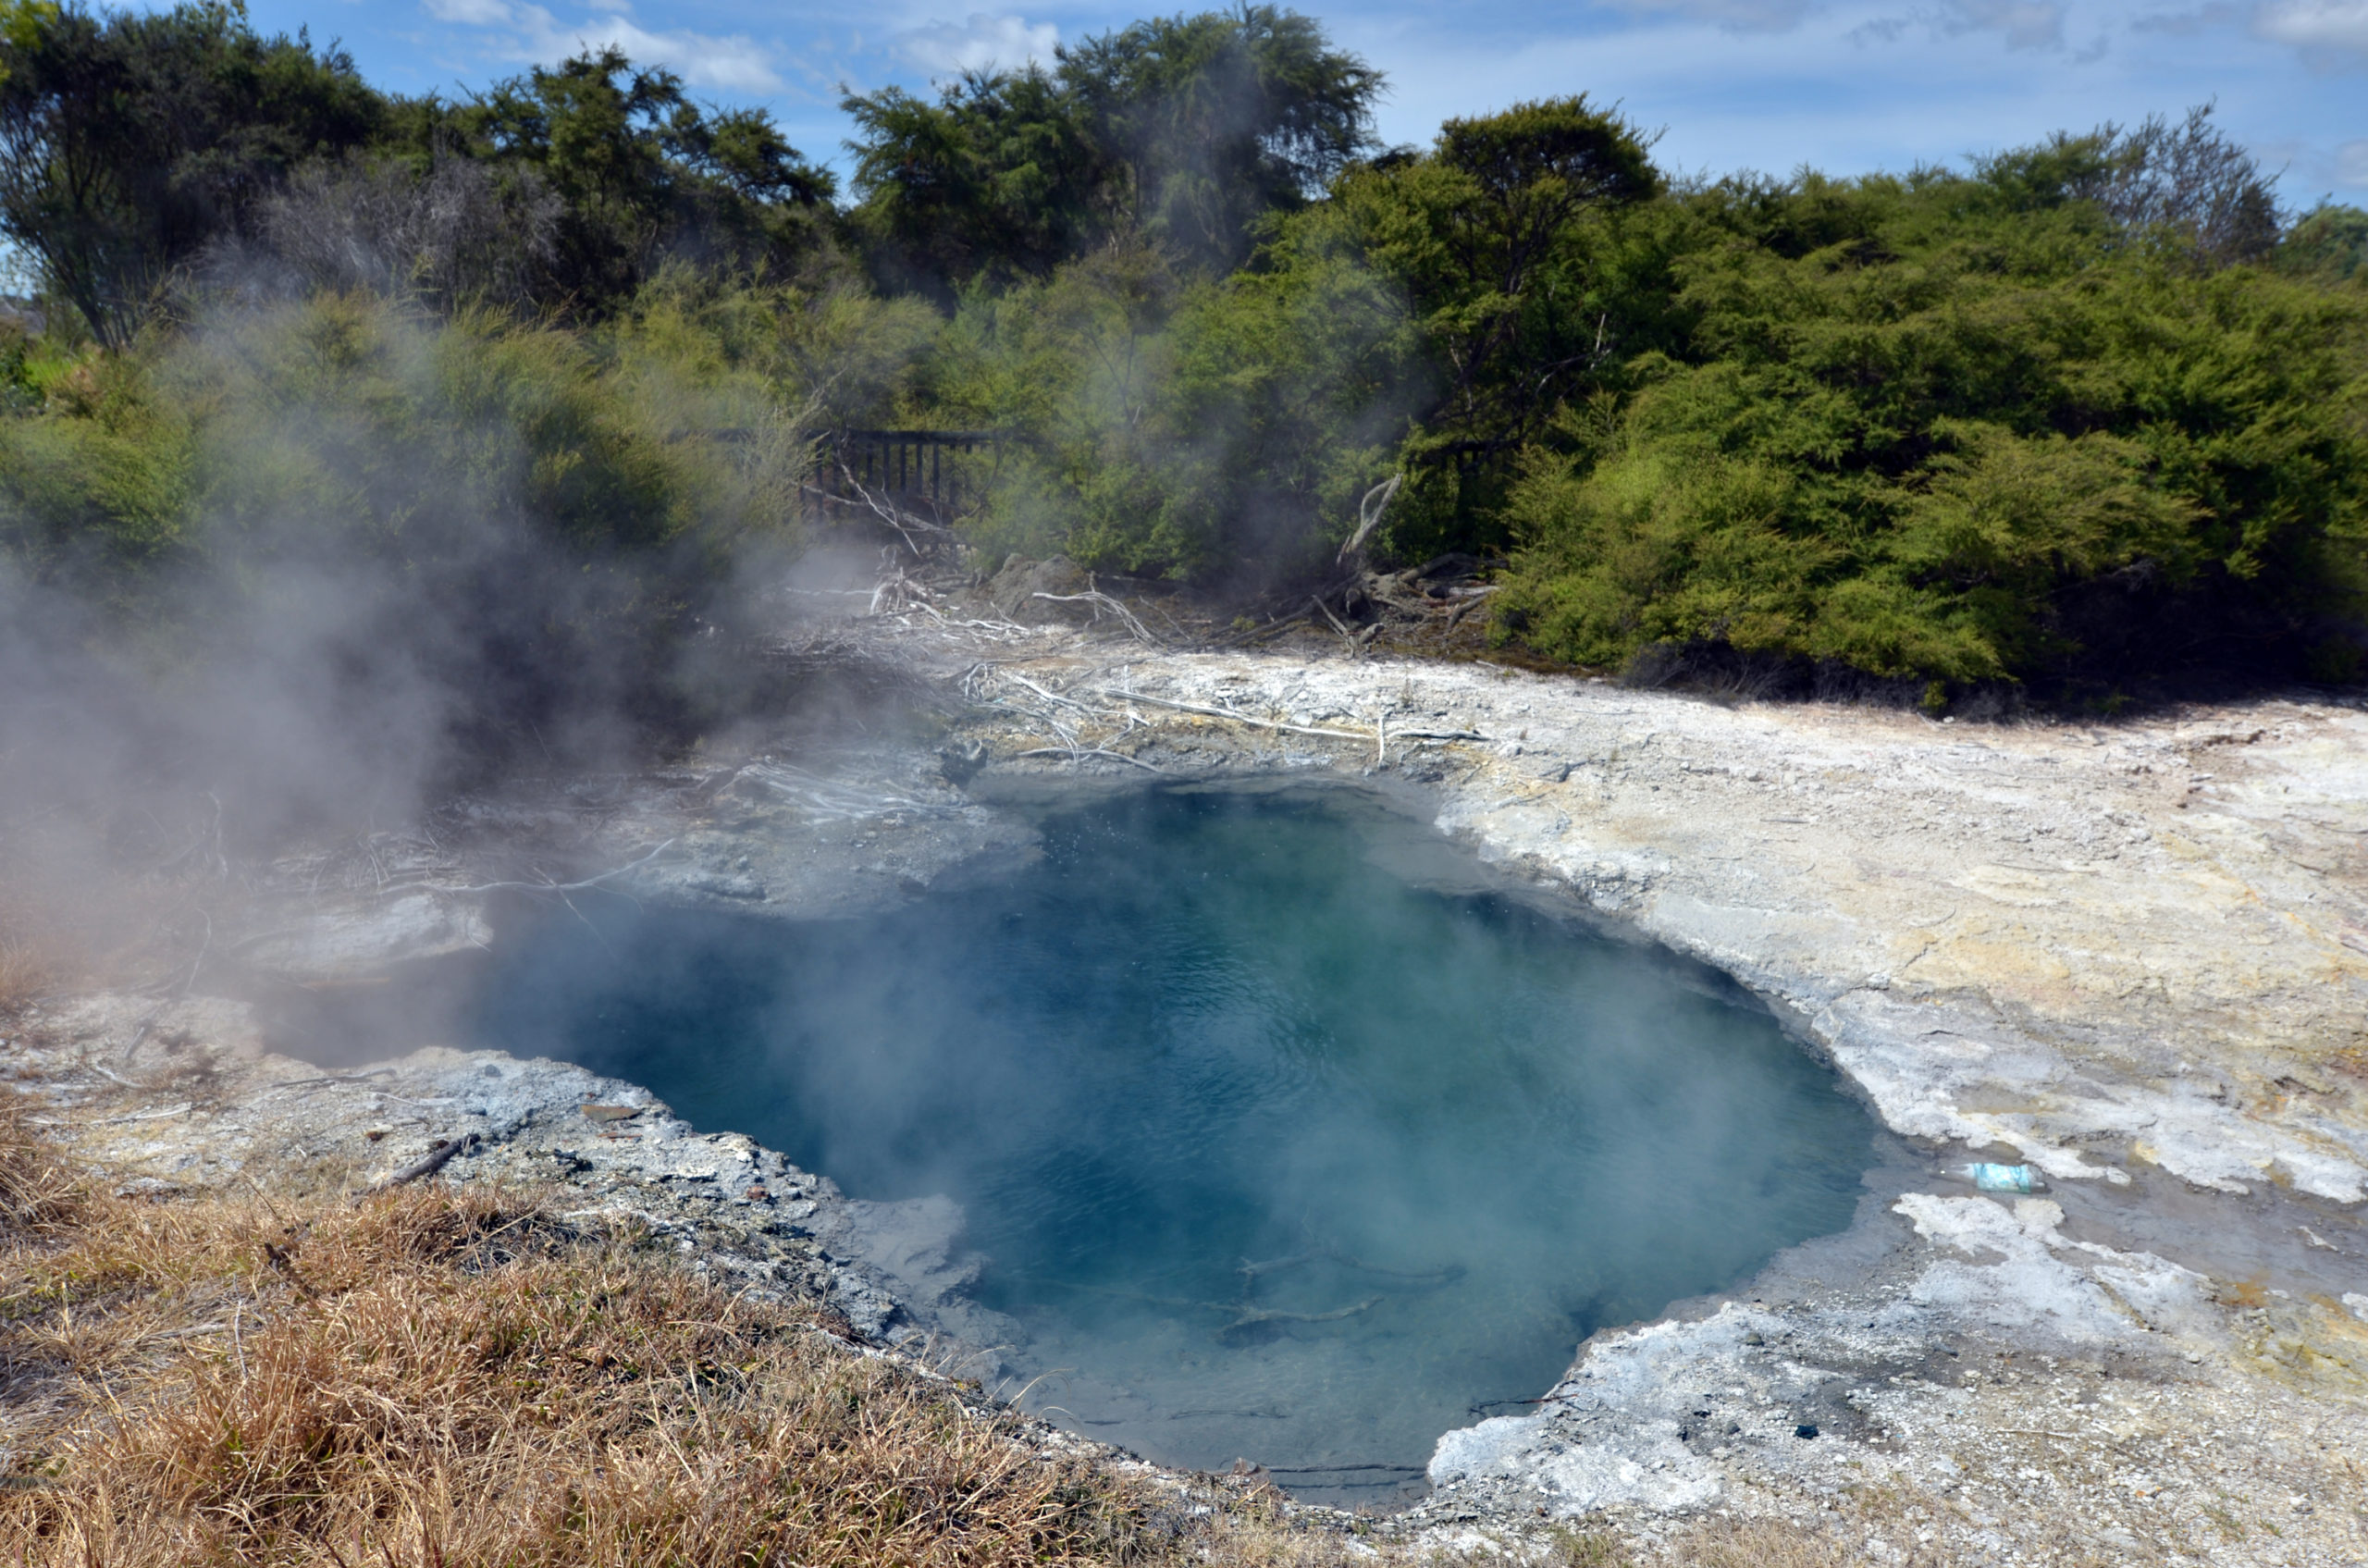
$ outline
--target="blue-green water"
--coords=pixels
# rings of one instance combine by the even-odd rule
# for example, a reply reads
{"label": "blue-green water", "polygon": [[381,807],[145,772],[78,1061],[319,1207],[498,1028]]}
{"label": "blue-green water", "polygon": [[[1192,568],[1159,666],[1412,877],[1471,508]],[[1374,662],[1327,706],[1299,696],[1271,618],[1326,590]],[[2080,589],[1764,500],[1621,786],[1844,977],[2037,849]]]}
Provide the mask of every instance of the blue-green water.
{"label": "blue-green water", "polygon": [[481,1016],[488,1043],[565,1058],[648,1085],[700,1129],[744,1130],[866,1199],[951,1194],[989,1262],[977,1294],[1009,1317],[1005,1356],[1030,1405],[1161,1461],[1206,1468],[1247,1456],[1319,1496],[1388,1495],[1475,1405],[1543,1394],[1588,1333],[1742,1279],[1781,1247],[1846,1226],[1873,1155],[1870,1118],[1763,1013],[1696,968],[1463,885],[1435,840],[1342,797],[1152,791],[1043,820],[1042,858],[1011,877],[863,920],[782,923],[611,907],[585,923],[555,920],[507,960]]}

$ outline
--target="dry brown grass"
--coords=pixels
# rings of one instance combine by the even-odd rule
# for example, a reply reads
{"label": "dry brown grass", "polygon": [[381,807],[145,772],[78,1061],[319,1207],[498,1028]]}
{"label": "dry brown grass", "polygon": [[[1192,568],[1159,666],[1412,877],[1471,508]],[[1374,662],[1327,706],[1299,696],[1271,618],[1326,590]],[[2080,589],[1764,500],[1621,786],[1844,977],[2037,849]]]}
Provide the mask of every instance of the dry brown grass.
{"label": "dry brown grass", "polygon": [[911,1368],[850,1352],[798,1312],[749,1303],[620,1246],[569,1236],[517,1195],[412,1190],[355,1209],[210,1198],[155,1204],[68,1191],[59,1164],[14,1113],[0,1119],[0,1171],[12,1209],[0,1342],[6,1359],[8,1489],[0,1495],[0,1561],[79,1565],[204,1562],[435,1564],[1031,1563],[1126,1556],[1141,1512],[1125,1488],[1083,1466],[1044,1460],[1005,1415],[971,1408]]}
{"label": "dry brown grass", "polygon": [[[396,1568],[785,1565],[1223,1564],[1230,1568],[1426,1568],[1448,1562],[1429,1549],[1300,1525],[1265,1488],[1215,1488],[1206,1511],[1090,1463],[1047,1456],[1016,1420],[898,1361],[865,1356],[829,1334],[817,1313],[741,1300],[619,1240],[574,1234],[524,1192],[422,1185],[351,1206],[329,1195],[122,1198],[82,1179],[17,1100],[0,1093],[0,1562],[102,1568],[203,1563]],[[1835,1568],[1859,1560],[1835,1535],[1778,1524],[1711,1522],[1683,1534],[1659,1561],[1672,1568]],[[1611,1534],[1577,1530],[1540,1542],[1539,1568],[1645,1568]]]}
{"label": "dry brown grass", "polygon": [[[1846,1568],[1868,1561],[1863,1554],[1829,1534],[1777,1521],[1713,1521],[1694,1528],[1673,1548],[1672,1563],[1685,1568]],[[1930,1559],[1910,1559],[1916,1568],[1924,1568]]]}
{"label": "dry brown grass", "polygon": [[73,1220],[79,1209],[80,1189],[70,1164],[52,1142],[40,1136],[29,1118],[27,1105],[16,1095],[0,1090],[0,1244],[19,1247],[57,1233]]}

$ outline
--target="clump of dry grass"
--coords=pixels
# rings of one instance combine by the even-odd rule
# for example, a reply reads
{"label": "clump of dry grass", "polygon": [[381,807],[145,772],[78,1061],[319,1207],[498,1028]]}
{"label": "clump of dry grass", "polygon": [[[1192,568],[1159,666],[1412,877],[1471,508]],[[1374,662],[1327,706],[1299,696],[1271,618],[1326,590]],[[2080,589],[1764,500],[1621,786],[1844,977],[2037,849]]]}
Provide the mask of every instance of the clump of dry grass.
{"label": "clump of dry grass", "polygon": [[1125,1556],[1141,1511],[1110,1477],[1039,1455],[1007,1416],[970,1407],[907,1366],[850,1352],[796,1311],[753,1304],[619,1246],[571,1236],[518,1196],[416,1189],[352,1208],[204,1198],[156,1204],[84,1193],[59,1208],[38,1141],[18,1116],[0,1124],[0,1173],[52,1217],[11,1229],[0,1326],[7,1365],[12,1484],[0,1497],[0,1561],[91,1565],[208,1562],[298,1564],[1031,1563]]}
{"label": "clump of dry grass", "polygon": [[77,1212],[78,1184],[69,1163],[53,1142],[40,1135],[30,1120],[26,1101],[13,1093],[0,1090],[0,1242],[15,1243],[53,1233],[68,1223]]}

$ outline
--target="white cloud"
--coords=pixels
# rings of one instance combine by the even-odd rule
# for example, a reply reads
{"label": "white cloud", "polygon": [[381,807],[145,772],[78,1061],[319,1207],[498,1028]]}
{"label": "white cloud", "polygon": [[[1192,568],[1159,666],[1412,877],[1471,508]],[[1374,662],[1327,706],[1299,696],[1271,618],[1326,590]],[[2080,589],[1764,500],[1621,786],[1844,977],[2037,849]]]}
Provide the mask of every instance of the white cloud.
{"label": "white cloud", "polygon": [[[430,15],[453,25],[497,30],[510,35],[501,52],[511,57],[545,65],[589,49],[615,45],[640,66],[666,66],[693,86],[751,94],[781,92],[784,84],[771,62],[771,50],[745,34],[716,36],[684,31],[650,31],[621,14],[592,17],[577,27],[562,23],[546,7],[515,0],[424,0]],[[623,12],[625,0],[588,0],[599,9]]]}
{"label": "white cloud", "polygon": [[506,0],[427,0],[426,8],[438,19],[458,25],[486,27],[506,26],[511,25],[512,7]]}
{"label": "white cloud", "polygon": [[[1858,45],[1898,44],[1916,25],[1928,26],[1936,38],[1949,39],[1982,32],[1999,32],[2010,50],[2061,50],[2064,45],[2064,26],[2069,8],[2068,0],[1941,0],[1941,4],[1904,15],[1881,16],[1859,24],[1844,36]],[[2078,64],[2092,63],[2107,51],[2102,36],[2074,57]]]}
{"label": "white cloud", "polygon": [[2226,26],[2243,20],[2245,12],[2228,0],[2212,0],[2192,11],[2144,13],[2135,18],[2128,23],[2132,31],[2180,37],[2196,36],[2210,29]]}
{"label": "white cloud", "polygon": [[2065,19],[2069,6],[2062,0],[1951,0],[1942,7],[1941,25],[1944,31],[1955,34],[1993,31],[2003,34],[2009,49],[2050,49],[2062,47]]}
{"label": "white cloud", "polygon": [[2353,190],[2368,189],[2368,138],[2346,142],[2337,147],[2336,156],[2336,179],[2338,184]]}
{"label": "white cloud", "polygon": [[1668,14],[1710,22],[1732,31],[1782,31],[1797,26],[1817,0],[1614,0],[1622,9],[1648,14]]}
{"label": "white cloud", "polygon": [[2254,27],[2261,36],[2295,46],[2310,64],[2330,64],[2323,52],[2331,50],[2368,56],[2368,0],[2276,0],[2257,12]]}
{"label": "white cloud", "polygon": [[1017,67],[1032,60],[1049,62],[1059,41],[1058,28],[1049,23],[1030,24],[1022,17],[972,13],[964,22],[935,21],[900,32],[892,43],[895,53],[907,63],[934,76],[948,76],[968,70],[981,70],[995,67]]}

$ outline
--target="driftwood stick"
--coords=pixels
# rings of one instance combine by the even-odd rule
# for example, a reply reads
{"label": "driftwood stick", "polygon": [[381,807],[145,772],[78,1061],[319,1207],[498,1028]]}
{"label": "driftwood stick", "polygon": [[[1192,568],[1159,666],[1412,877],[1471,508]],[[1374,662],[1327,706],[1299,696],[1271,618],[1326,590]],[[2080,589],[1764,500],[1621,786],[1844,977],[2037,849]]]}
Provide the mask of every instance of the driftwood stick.
{"label": "driftwood stick", "polygon": [[1536,1398],[1498,1400],[1469,1405],[1468,1410],[1474,1414],[1481,1414],[1491,1409],[1544,1405],[1568,1401],[1572,1398],[1557,1390]]}
{"label": "driftwood stick", "polygon": [[1165,770],[1140,759],[1102,747],[1048,747],[1033,748],[1013,754],[1020,758],[1057,756],[1078,759],[1087,757],[1104,757],[1126,762],[1156,773],[1163,773]]}
{"label": "driftwood stick", "polygon": [[1316,1323],[1340,1321],[1362,1314],[1381,1303],[1382,1297],[1374,1297],[1350,1306],[1325,1313],[1301,1313],[1242,1306],[1234,1319],[1224,1326],[1224,1331],[1267,1322]]}
{"label": "driftwood stick", "polygon": [[479,1142],[479,1134],[457,1135],[438,1144],[429,1154],[367,1188],[358,1198],[356,1202],[435,1173],[466,1148]]}
{"label": "driftwood stick", "polygon": [[1101,711],[1063,694],[1053,691],[1012,671],[1002,671],[1002,676],[1053,702],[1071,707],[1090,715],[1098,715]]}
{"label": "driftwood stick", "polygon": [[327,1075],[280,1081],[269,1086],[272,1091],[292,1090],[338,1083],[362,1084],[379,1077],[395,1077],[395,1068],[379,1068],[354,1075]]}
{"label": "driftwood stick", "polygon": [[[1114,698],[1142,702],[1158,707],[1291,733],[1357,741],[1362,744],[1374,738],[1366,732],[1296,724],[1259,717],[1231,710],[1185,702],[1123,688],[1108,688],[1104,695]],[[1400,740],[1485,741],[1489,738],[1475,731],[1443,732],[1402,729],[1395,733]]]}
{"label": "driftwood stick", "polygon": [[877,498],[854,476],[850,467],[843,461],[839,465],[841,474],[848,487],[854,490],[865,505],[895,531],[917,558],[925,554],[907,528],[908,525],[926,533],[951,534],[952,530],[941,524],[932,522]]}
{"label": "driftwood stick", "polygon": [[1373,1264],[1337,1249],[1326,1247],[1316,1254],[1352,1269],[1383,1278],[1401,1279],[1427,1284],[1451,1283],[1462,1278],[1466,1271],[1462,1265],[1452,1264],[1431,1269],[1411,1270],[1392,1268]]}
{"label": "driftwood stick", "polygon": [[626,864],[582,881],[563,884],[552,883],[500,882],[443,891],[464,895],[479,895],[499,891],[517,891],[544,894],[561,894],[590,889],[636,870],[651,861],[672,846],[675,839],[670,838],[644,855]]}
{"label": "driftwood stick", "polygon": [[187,1114],[194,1108],[191,1103],[184,1104],[160,1111],[123,1116],[101,1120],[96,1125],[106,1126],[166,1119]]}
{"label": "driftwood stick", "polygon": [[1030,598],[1055,602],[1086,602],[1094,605],[1098,613],[1103,608],[1111,611],[1139,640],[1154,647],[1162,646],[1139,619],[1113,596],[1098,590],[1090,590],[1084,594],[1058,595],[1042,591],[1034,592]]}
{"label": "driftwood stick", "polygon": [[1344,565],[1362,555],[1366,545],[1380,523],[1388,506],[1402,484],[1402,475],[1392,475],[1388,479],[1369,489],[1360,502],[1360,525],[1344,544],[1337,559],[1337,563]]}
{"label": "driftwood stick", "polygon": [[1153,706],[1291,733],[1362,741],[1368,737],[1358,732],[1295,724],[1264,719],[1230,710],[1177,700],[1124,689],[1114,689],[1105,695],[1148,703]]}

